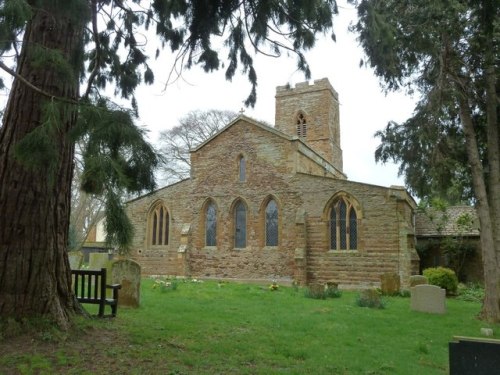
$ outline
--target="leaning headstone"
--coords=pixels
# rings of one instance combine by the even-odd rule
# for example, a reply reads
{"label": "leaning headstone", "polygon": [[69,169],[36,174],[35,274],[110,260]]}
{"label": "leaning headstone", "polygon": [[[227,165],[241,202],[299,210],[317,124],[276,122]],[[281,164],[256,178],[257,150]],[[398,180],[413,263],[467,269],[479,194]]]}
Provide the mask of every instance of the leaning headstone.
{"label": "leaning headstone", "polygon": [[400,282],[400,278],[398,274],[393,272],[388,272],[390,273],[385,273],[380,276],[381,284],[381,288],[382,294],[387,295],[395,295],[399,293],[401,284]]}
{"label": "leaning headstone", "polygon": [[83,254],[79,251],[68,252],[68,257],[70,265],[70,269],[75,270],[81,269],[79,268],[81,267],[83,260]]}
{"label": "leaning headstone", "polygon": [[434,285],[417,285],[417,286],[410,288],[411,292],[411,309],[415,311],[425,312],[429,313],[442,314],[446,313],[446,307],[445,303],[446,297],[446,290]]}
{"label": "leaning headstone", "polygon": [[428,284],[428,281],[426,277],[422,275],[411,275],[409,279],[410,287],[414,287],[415,286],[424,284]]}
{"label": "leaning headstone", "polygon": [[135,307],[139,307],[140,303],[140,293],[141,271],[140,265],[135,261],[127,259],[122,259],[115,261],[112,265],[112,283],[121,285],[121,288],[119,292],[118,305],[120,306]]}

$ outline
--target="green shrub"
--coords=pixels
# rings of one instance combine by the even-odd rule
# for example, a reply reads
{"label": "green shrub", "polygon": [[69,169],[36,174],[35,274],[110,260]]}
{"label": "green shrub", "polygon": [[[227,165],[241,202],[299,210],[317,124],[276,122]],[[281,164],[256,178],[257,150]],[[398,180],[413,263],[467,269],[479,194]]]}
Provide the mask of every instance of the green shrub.
{"label": "green shrub", "polygon": [[423,275],[428,279],[429,284],[438,286],[445,289],[448,295],[452,294],[456,294],[458,284],[458,280],[456,275],[454,271],[448,268],[440,267],[434,268],[428,268],[423,271]]}
{"label": "green shrub", "polygon": [[172,290],[176,290],[178,286],[178,282],[177,279],[173,279],[171,282],[171,285],[170,286]]}
{"label": "green shrub", "polygon": [[470,283],[466,284],[458,284],[458,294],[457,298],[464,301],[477,302],[482,302],[484,298],[484,289],[482,285],[475,283]]}
{"label": "green shrub", "polygon": [[326,288],[325,290],[326,298],[340,298],[342,295],[342,291],[337,288]]}

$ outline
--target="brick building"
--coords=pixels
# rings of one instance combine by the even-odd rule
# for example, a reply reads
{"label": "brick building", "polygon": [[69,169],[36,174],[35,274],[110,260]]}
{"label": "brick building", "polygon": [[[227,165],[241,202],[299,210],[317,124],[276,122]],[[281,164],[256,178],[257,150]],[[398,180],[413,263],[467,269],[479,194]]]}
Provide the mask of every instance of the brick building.
{"label": "brick building", "polygon": [[135,228],[132,256],[140,263],[144,274],[172,275],[224,279],[296,281],[303,284],[333,281],[344,287],[379,286],[381,273],[397,272],[405,286],[410,275],[418,272],[418,256],[415,250],[413,214],[416,204],[403,187],[383,187],[347,180],[342,170],[338,96],[326,78],[310,84],[304,82],[293,87],[281,86],[276,90],[276,119],[274,128],[241,115],[191,152],[191,178],[165,187],[128,203],[127,212]]}

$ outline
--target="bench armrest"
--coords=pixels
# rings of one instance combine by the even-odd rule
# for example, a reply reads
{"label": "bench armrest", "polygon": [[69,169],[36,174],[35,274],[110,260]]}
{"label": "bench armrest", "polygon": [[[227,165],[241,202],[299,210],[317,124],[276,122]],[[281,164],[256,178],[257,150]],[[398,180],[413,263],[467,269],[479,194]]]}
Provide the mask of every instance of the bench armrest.
{"label": "bench armrest", "polygon": [[107,288],[112,289],[112,294],[113,294],[112,298],[117,302],[114,303],[117,303],[118,297],[118,290],[121,289],[121,285],[119,284],[112,284],[110,285],[106,285]]}

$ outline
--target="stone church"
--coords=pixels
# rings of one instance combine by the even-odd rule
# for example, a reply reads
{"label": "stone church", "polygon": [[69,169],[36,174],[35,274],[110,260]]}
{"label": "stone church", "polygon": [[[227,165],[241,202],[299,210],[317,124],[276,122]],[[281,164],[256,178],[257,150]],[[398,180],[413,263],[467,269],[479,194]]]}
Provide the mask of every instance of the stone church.
{"label": "stone church", "polygon": [[399,273],[403,287],[407,285],[409,276],[418,272],[418,256],[415,250],[414,201],[403,187],[383,187],[348,180],[343,172],[340,133],[338,95],[326,78],[311,83],[299,83],[295,87],[277,86],[275,126],[271,127],[241,114],[216,134],[191,151],[191,177],[128,202],[127,212],[135,228],[132,256],[141,266],[144,275],[172,275],[202,278],[289,282],[294,281],[300,284],[335,282],[345,289],[380,285],[380,275],[387,272]]}

